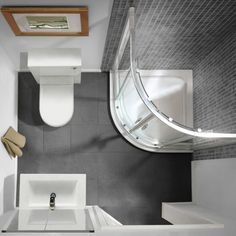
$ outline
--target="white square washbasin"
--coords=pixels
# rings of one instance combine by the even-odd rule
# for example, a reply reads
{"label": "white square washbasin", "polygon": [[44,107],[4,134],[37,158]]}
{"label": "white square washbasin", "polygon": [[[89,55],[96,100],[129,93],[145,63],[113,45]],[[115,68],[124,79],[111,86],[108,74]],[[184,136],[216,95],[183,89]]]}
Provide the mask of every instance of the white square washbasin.
{"label": "white square washbasin", "polygon": [[[20,186],[19,209],[16,209],[2,231],[3,232],[55,232],[60,231],[90,232],[94,232],[93,224],[90,218],[90,214],[86,205],[86,174],[20,174]],[[53,206],[50,206],[51,200],[50,198],[52,193],[55,193],[55,201],[53,201]]]}
{"label": "white square washbasin", "polygon": [[86,174],[20,174],[20,186],[19,209],[26,209],[31,208],[35,209],[40,208],[49,208],[49,202],[51,193],[56,193],[55,204],[55,208],[85,208],[86,204]]}

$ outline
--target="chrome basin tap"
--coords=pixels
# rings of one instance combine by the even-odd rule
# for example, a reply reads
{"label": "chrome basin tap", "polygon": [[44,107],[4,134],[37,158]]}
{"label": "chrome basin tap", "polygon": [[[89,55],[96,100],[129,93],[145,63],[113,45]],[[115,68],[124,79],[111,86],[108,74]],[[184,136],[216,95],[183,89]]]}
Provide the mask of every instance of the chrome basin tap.
{"label": "chrome basin tap", "polygon": [[50,199],[49,206],[51,210],[54,210],[55,208],[55,202],[56,194],[55,193],[51,193],[50,195]]}

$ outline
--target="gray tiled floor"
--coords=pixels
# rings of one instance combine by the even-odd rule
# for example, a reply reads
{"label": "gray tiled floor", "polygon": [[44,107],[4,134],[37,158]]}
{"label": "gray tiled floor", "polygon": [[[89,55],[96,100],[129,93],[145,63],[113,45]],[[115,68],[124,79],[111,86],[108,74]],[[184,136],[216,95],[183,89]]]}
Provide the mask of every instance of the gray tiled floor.
{"label": "gray tiled floor", "polygon": [[19,73],[19,131],[26,135],[27,141],[23,157],[18,160],[18,173],[87,173],[87,204],[94,204],[99,205],[112,215],[125,224],[161,224],[166,223],[161,217],[161,201],[186,201],[191,200],[191,191],[190,154],[154,154],[139,150],[127,143],[114,128],[110,119],[107,100],[108,84],[108,73],[82,73],[82,84],[75,86],[75,111],[72,119],[68,125],[58,128],[49,127],[42,122],[38,109],[39,88],[30,73]]}
{"label": "gray tiled floor", "polygon": [[61,129],[45,126],[44,125],[43,132],[43,145],[44,153],[52,154],[61,153],[69,153],[70,151],[70,126],[67,125],[60,128]]}
{"label": "gray tiled floor", "polygon": [[[98,120],[98,102],[95,100],[87,100],[83,98],[79,98],[75,100],[74,114],[71,121],[71,124],[76,124],[74,125],[81,124],[97,124]],[[89,110],[88,108],[89,106]]]}

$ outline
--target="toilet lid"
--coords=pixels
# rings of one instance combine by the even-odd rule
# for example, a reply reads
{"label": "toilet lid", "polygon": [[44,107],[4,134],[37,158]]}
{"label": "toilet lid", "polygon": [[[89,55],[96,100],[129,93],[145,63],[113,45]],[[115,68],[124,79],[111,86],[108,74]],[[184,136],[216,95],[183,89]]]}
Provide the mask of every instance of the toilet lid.
{"label": "toilet lid", "polygon": [[74,89],[73,84],[59,85],[50,85],[40,84],[40,114],[44,122],[49,125],[55,127],[59,127],[64,125],[68,123],[72,117],[74,109]]}

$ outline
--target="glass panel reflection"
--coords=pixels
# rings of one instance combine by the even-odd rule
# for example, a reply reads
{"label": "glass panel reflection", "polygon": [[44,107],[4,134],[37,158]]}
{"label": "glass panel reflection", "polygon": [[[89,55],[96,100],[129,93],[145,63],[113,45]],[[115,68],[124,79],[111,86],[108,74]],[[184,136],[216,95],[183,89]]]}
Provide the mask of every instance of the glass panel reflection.
{"label": "glass panel reflection", "polygon": [[45,232],[50,231],[50,232],[63,231],[89,232],[95,232],[87,209],[57,209],[53,211],[46,209],[27,209],[21,210],[23,209],[17,211],[10,223],[3,232],[31,232],[29,231],[37,232],[37,231],[41,232]]}

